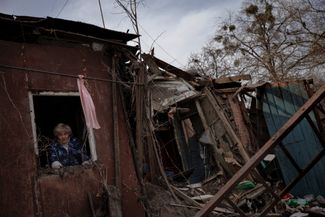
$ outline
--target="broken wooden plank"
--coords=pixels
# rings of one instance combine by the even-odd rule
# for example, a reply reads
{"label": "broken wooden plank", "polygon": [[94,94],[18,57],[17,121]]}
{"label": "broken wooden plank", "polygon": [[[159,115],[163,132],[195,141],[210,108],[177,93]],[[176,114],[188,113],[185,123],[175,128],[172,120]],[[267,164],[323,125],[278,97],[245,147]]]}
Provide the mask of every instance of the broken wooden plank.
{"label": "broken wooden plank", "polygon": [[243,144],[242,143],[236,134],[228,120],[223,111],[216,101],[216,100],[211,91],[206,88],[205,91],[206,94],[211,104],[218,115],[219,117],[222,121],[226,130],[228,133],[232,138],[237,145],[240,153],[245,162],[246,162],[249,160],[249,156],[246,151]]}
{"label": "broken wooden plank", "polygon": [[159,67],[171,73],[188,81],[191,81],[195,79],[195,76],[192,74],[182,70],[163,61],[153,56],[147,54],[143,54],[143,57],[144,55],[147,59],[147,56],[151,57]]}
{"label": "broken wooden plank", "polygon": [[215,161],[220,163],[223,169],[231,176],[233,176],[235,172],[234,168],[226,162],[224,158],[223,157],[222,153],[218,150],[217,146],[217,142],[215,140],[214,136],[211,135],[210,128],[208,124],[201,106],[200,102],[197,100],[195,101],[197,110],[202,122],[203,126],[203,127],[205,130],[205,132],[210,139],[212,143],[213,144],[205,143],[211,145],[212,151],[213,149],[213,154]]}
{"label": "broken wooden plank", "polygon": [[207,201],[213,197],[213,195],[208,195],[210,194],[206,195],[200,195],[192,197],[190,198],[197,201],[207,202],[205,201]]}
{"label": "broken wooden plank", "polygon": [[246,74],[244,75],[239,75],[235,76],[225,77],[218,78],[213,80],[214,83],[218,84],[222,84],[236,82],[243,80],[251,80],[251,75]]}
{"label": "broken wooden plank", "polygon": [[145,78],[145,74],[143,66],[139,64],[134,67],[134,68],[136,76],[136,80],[137,84],[135,89],[136,101],[136,145],[139,157],[139,163],[141,176],[143,176],[144,151],[144,144],[143,140],[144,134],[143,136],[144,129],[143,131],[144,123],[143,125],[144,115],[144,98],[146,94],[144,90]]}
{"label": "broken wooden plank", "polygon": [[121,196],[119,190],[114,186],[108,186],[107,189],[108,196],[109,214],[110,217],[122,217],[122,209],[120,201]]}
{"label": "broken wooden plank", "polygon": [[253,150],[249,147],[252,143],[250,137],[250,133],[246,122],[245,121],[241,108],[239,104],[238,97],[234,98],[230,95],[227,95],[227,99],[229,103],[232,114],[234,118],[234,121],[237,127],[238,135],[239,133],[239,138],[243,146],[246,150]]}
{"label": "broken wooden plank", "polygon": [[[178,196],[190,204],[194,205],[199,208],[204,206],[202,205],[204,204],[201,204],[196,201],[188,196],[177,188],[173,186],[172,187],[176,194]],[[233,213],[234,212],[230,211],[227,209],[219,207],[214,207],[213,211],[224,213],[228,213],[227,214]]]}
{"label": "broken wooden plank", "polygon": [[[325,85],[324,85],[292,116],[273,136],[272,136],[256,154],[252,156],[250,160],[227,182],[207,204],[197,213],[196,213],[195,217],[199,217],[206,216],[212,211],[215,206],[223,200],[225,196],[227,196],[240,181],[243,178],[248,175],[269,152],[296,126],[297,122],[298,123],[303,119],[305,115],[309,113],[316,104],[324,97],[325,93]],[[261,213],[264,215],[267,213]]]}

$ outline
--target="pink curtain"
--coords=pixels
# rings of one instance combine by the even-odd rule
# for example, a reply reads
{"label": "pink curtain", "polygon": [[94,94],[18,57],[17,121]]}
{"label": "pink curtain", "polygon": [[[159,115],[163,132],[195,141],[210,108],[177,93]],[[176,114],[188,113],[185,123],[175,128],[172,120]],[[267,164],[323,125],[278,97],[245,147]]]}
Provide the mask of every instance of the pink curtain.
{"label": "pink curtain", "polygon": [[85,117],[87,127],[97,129],[101,128],[100,127],[99,122],[98,124],[96,113],[94,104],[90,94],[85,86],[83,77],[85,77],[83,75],[79,75],[79,77],[77,81],[78,87],[79,92],[82,106]]}

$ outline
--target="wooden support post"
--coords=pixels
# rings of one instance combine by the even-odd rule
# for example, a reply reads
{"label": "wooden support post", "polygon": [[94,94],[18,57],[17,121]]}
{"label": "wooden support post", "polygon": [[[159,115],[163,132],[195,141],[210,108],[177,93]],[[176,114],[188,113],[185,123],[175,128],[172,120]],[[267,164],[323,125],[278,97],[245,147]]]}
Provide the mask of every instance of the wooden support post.
{"label": "wooden support post", "polygon": [[136,73],[136,86],[135,90],[136,94],[136,147],[138,152],[139,158],[139,164],[140,168],[141,176],[143,176],[143,171],[144,153],[143,134],[144,130],[143,132],[144,106],[144,97],[145,95],[144,90],[145,76],[144,69],[140,64],[138,65],[137,65],[135,69]]}
{"label": "wooden support post", "polygon": [[140,169],[140,165],[138,156],[134,139],[129,121],[126,107],[125,103],[126,103],[121,86],[120,87],[119,92],[122,104],[122,108],[124,115],[125,120],[126,118],[126,124],[127,132],[129,140],[129,144],[132,155],[133,160],[135,169],[136,177],[137,175],[138,184],[140,185],[141,201],[143,205],[145,208],[146,210],[149,206],[148,203],[146,190],[143,179]]}
{"label": "wooden support post", "polygon": [[114,198],[116,199],[117,206],[116,204],[116,209],[121,209],[117,211],[117,212],[121,214],[122,217],[121,201],[121,197],[120,197],[122,189],[121,182],[121,171],[120,167],[121,163],[120,158],[120,153],[119,132],[119,122],[118,107],[117,86],[116,81],[117,81],[115,57],[113,57],[112,60],[112,81],[113,79],[112,86],[112,95],[113,117],[113,127],[114,149],[114,158],[115,184],[117,193],[114,195],[118,198]]}
{"label": "wooden support post", "polygon": [[[149,172],[151,182],[152,180],[153,182],[155,178],[159,177],[160,172],[158,160],[155,153],[155,149],[154,147],[156,143],[153,137],[154,132],[155,133],[152,128],[153,127],[147,127],[146,131],[147,145],[148,155],[149,171],[146,172]],[[160,150],[160,147],[159,148]]]}
{"label": "wooden support post", "polygon": [[255,155],[253,155],[251,159],[230,179],[217,193],[198,213],[196,213],[195,217],[199,217],[206,216],[210,213],[217,204],[221,202],[224,198],[228,196],[233,189],[240,181],[243,178],[253,169],[257,166],[260,161],[286,136],[287,136],[290,131],[303,119],[305,115],[309,113],[318,102],[324,97],[325,93],[325,85],[324,85],[294,114],[274,135],[273,135]]}
{"label": "wooden support post", "polygon": [[118,109],[117,90],[117,86],[116,82],[117,80],[115,59],[113,56],[112,63],[112,81],[113,79],[112,86],[112,94],[113,114],[113,127],[114,147],[115,169],[115,184],[119,191],[120,189],[121,191],[121,183],[120,158],[120,153],[119,134],[119,128]]}

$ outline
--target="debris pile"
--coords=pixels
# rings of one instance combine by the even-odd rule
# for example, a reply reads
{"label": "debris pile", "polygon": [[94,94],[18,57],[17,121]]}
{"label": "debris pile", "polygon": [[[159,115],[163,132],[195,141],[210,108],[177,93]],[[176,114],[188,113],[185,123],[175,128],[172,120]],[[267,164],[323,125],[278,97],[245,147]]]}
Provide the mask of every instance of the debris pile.
{"label": "debris pile", "polygon": [[[244,75],[214,79],[206,78],[180,70],[150,55],[144,55],[144,61],[147,65],[149,102],[151,106],[147,114],[149,124],[145,126],[153,138],[144,149],[142,161],[146,180],[165,187],[169,193],[169,203],[164,200],[164,206],[176,206],[194,210],[197,216],[292,216],[323,215],[322,196],[315,197],[311,195],[325,195],[324,190],[320,183],[323,183],[325,162],[322,158],[324,154],[324,141],[321,116],[323,109],[319,103],[325,95],[325,86],[321,87],[319,91],[312,96],[312,81],[295,81],[250,85],[250,76]],[[288,193],[292,193],[297,198],[287,198]]]}

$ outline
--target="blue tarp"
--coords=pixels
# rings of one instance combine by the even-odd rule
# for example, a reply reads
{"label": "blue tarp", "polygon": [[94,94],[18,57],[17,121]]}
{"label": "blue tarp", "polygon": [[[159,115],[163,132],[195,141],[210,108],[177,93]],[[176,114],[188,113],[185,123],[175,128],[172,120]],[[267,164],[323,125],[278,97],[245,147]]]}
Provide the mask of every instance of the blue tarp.
{"label": "blue tarp", "polygon": [[[279,84],[278,86],[269,86],[265,87],[265,92],[263,98],[263,111],[268,130],[271,136],[281,128],[289,119],[306,101],[309,98],[303,83],[294,82],[296,83]],[[293,157],[301,169],[307,166],[310,161],[322,150],[322,146],[316,135],[307,120],[303,119],[282,141],[282,143],[287,149]],[[307,194],[321,195],[325,196],[325,158],[323,157],[304,178],[300,180],[296,186],[291,191],[291,193],[301,197]],[[295,168],[277,144],[277,146],[274,151],[277,157],[284,180],[287,185],[299,174]],[[309,115],[315,124],[316,125],[315,115],[312,111]]]}

